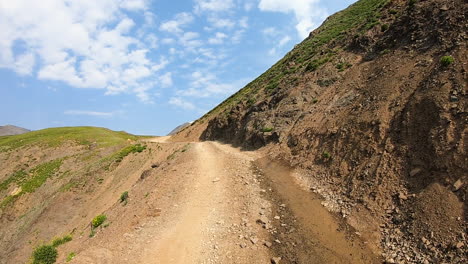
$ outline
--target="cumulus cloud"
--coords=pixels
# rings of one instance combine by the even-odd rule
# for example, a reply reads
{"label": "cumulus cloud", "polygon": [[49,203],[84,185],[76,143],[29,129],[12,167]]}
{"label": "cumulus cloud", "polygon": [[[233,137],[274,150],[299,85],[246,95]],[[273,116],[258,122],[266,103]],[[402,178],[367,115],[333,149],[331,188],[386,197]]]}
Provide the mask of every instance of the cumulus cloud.
{"label": "cumulus cloud", "polygon": [[135,26],[135,22],[127,16],[125,12],[144,12],[146,18],[151,17],[147,10],[148,0],[131,0],[69,1],[55,0],[33,1],[24,0],[6,1],[0,0],[0,31],[3,35],[0,39],[0,67],[10,69],[19,74],[33,74],[36,68],[38,79],[60,81],[74,87],[83,88],[94,88],[105,89],[107,94],[113,94],[123,92],[135,92],[141,86],[148,87],[151,82],[150,76],[161,68],[149,59],[147,46],[155,48],[157,44],[157,38],[153,35],[147,35],[143,34],[142,39],[146,40],[146,44],[132,36]]}
{"label": "cumulus cloud", "polygon": [[215,36],[212,37],[207,41],[211,44],[220,45],[218,44],[223,44],[224,40],[228,37],[225,33],[219,32],[218,31],[215,35]]}
{"label": "cumulus cloud", "polygon": [[191,14],[186,12],[181,12],[183,13],[176,14],[173,20],[166,21],[161,24],[160,29],[161,31],[165,31],[171,33],[181,33],[183,32],[182,27],[183,27],[193,22],[194,18]]}
{"label": "cumulus cloud", "polygon": [[234,6],[233,0],[195,0],[195,12],[200,13],[198,12],[208,11],[215,12],[226,11],[231,9],[235,7]]}
{"label": "cumulus cloud", "polygon": [[288,13],[294,13],[296,20],[296,29],[299,35],[303,38],[307,37],[312,30],[319,26],[319,21],[322,21],[327,15],[326,10],[322,8],[318,5],[321,0],[261,0],[258,6],[260,10],[265,11]]}

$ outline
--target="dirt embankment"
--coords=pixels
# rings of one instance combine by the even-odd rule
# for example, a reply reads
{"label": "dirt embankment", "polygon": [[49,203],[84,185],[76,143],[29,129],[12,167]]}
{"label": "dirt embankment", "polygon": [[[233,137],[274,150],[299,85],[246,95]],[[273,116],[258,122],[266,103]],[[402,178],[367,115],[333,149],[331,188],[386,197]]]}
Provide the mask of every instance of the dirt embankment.
{"label": "dirt embankment", "polygon": [[[293,51],[278,63],[288,70],[274,86],[268,85],[245,101],[241,100],[233,106],[213,112],[183,131],[179,135],[190,134],[192,138],[201,130],[200,139],[205,140],[218,140],[248,149],[269,148],[271,158],[285,161],[297,169],[297,179],[327,200],[324,204],[331,210],[340,213],[389,263],[462,263],[466,261],[466,229],[468,180],[467,129],[468,118],[467,111],[467,52],[468,28],[466,16],[468,8],[466,1],[430,0],[411,3],[403,1],[392,1],[379,11],[378,24],[365,32],[357,31],[323,46],[316,60],[309,64],[315,67],[313,71],[304,70],[294,58],[298,52]],[[444,56],[451,58],[453,62],[444,62]],[[320,33],[324,29],[318,29],[310,38]],[[307,40],[295,50],[307,44]]]}

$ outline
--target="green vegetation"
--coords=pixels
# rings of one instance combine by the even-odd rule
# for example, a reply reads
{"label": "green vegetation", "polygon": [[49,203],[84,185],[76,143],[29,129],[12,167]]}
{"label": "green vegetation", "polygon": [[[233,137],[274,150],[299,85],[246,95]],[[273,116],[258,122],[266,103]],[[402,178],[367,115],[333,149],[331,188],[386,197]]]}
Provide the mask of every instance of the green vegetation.
{"label": "green vegetation", "polygon": [[65,236],[61,238],[57,238],[52,241],[52,245],[53,247],[57,247],[70,241],[72,241],[72,236],[70,235],[65,235]]}
{"label": "green vegetation", "polygon": [[326,58],[316,59],[315,59],[306,66],[305,70],[308,71],[313,71],[317,70],[320,66],[324,64],[330,60],[327,56]]}
{"label": "green vegetation", "polygon": [[411,8],[413,8],[417,2],[417,0],[409,0],[408,2],[408,6]]}
{"label": "green vegetation", "polygon": [[128,139],[137,140],[139,137],[123,132],[118,132],[103,128],[93,127],[62,127],[60,128],[50,128],[42,130],[34,131],[19,135],[9,136],[4,136],[0,137],[0,151],[4,151],[13,150],[22,147],[32,145],[45,145],[51,147],[59,146],[68,141],[72,141],[80,144],[89,146],[94,145],[101,147],[113,146],[127,142]]}
{"label": "green vegetation", "polygon": [[125,206],[127,204],[127,202],[129,195],[128,196],[128,191],[126,191],[122,193],[120,197],[120,203],[124,203]]}
{"label": "green vegetation", "polygon": [[353,65],[347,62],[341,62],[337,64],[336,67],[340,72],[345,70],[351,67]]}
{"label": "green vegetation", "polygon": [[140,153],[146,149],[147,148],[146,145],[136,144],[134,145],[128,146],[119,151],[118,153],[114,155],[115,160],[116,162],[120,162],[127,156],[132,153]]}
{"label": "green vegetation", "polygon": [[325,151],[322,153],[322,157],[325,159],[330,159],[331,158],[331,154],[329,152]]}
{"label": "green vegetation", "polygon": [[261,130],[261,132],[267,133],[268,132],[272,132],[274,129],[271,127],[263,127]]}
{"label": "green vegetation", "polygon": [[72,252],[68,254],[66,260],[66,262],[69,262],[77,255],[73,252]]}
{"label": "green vegetation", "polygon": [[8,189],[9,185],[12,183],[16,183],[18,184],[22,182],[27,177],[27,173],[23,170],[22,170],[15,172],[9,177],[7,179],[0,183],[0,191],[2,191]]}
{"label": "green vegetation", "polygon": [[29,176],[25,171],[20,171],[15,173],[6,180],[0,184],[0,190],[8,188],[8,187],[13,181],[21,187],[21,191],[14,195],[7,196],[0,204],[0,208],[6,207],[8,205],[13,202],[22,195],[26,193],[31,193],[41,186],[45,183],[47,179],[54,175],[59,169],[62,164],[62,159],[58,159],[45,163],[41,164],[29,171]]}
{"label": "green vegetation", "polygon": [[102,225],[107,219],[107,216],[103,214],[96,216],[92,221],[92,225],[93,229],[98,227]]}
{"label": "green vegetation", "polygon": [[382,25],[381,26],[381,32],[384,32],[388,30],[389,26],[388,24],[384,24]]}
{"label": "green vegetation", "polygon": [[51,264],[55,263],[58,255],[57,249],[54,246],[50,245],[43,245],[36,248],[33,253],[33,264]]}
{"label": "green vegetation", "polygon": [[22,185],[22,192],[26,192],[31,193],[33,192],[43,184],[47,179],[55,174],[58,170],[62,164],[62,159],[58,159],[39,165],[30,171],[33,175],[31,178]]}
{"label": "green vegetation", "polygon": [[442,58],[441,56],[440,62],[442,66],[446,67],[452,64],[453,62],[454,64],[454,58],[451,56],[443,56]]}

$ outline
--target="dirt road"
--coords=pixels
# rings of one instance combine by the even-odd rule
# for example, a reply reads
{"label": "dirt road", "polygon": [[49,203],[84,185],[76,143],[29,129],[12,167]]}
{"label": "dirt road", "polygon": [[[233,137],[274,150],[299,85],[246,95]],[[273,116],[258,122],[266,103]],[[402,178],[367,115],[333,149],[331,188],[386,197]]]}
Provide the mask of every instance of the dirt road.
{"label": "dirt road", "polygon": [[[282,257],[281,263],[374,263],[374,258],[360,241],[352,240],[337,230],[339,224],[318,202],[316,208],[307,203],[303,205],[304,199],[286,193],[300,191],[289,186],[284,190],[276,172],[267,170],[272,164],[264,164],[266,173],[255,167],[254,161],[262,157],[257,153],[241,151],[232,147],[214,142],[189,143],[174,153],[165,167],[160,169],[160,176],[151,191],[143,198],[137,198],[119,212],[114,212],[115,216],[123,214],[135,216],[128,219],[129,225],[111,224],[109,229],[88,240],[89,246],[83,246],[72,263],[271,263],[272,259]],[[138,181],[130,193],[142,193],[140,189],[152,183]],[[150,140],[159,144],[174,144],[166,142],[167,138]],[[282,175],[289,178],[287,171],[276,170]],[[299,210],[315,210],[309,214]],[[156,209],[157,214],[145,213]]]}

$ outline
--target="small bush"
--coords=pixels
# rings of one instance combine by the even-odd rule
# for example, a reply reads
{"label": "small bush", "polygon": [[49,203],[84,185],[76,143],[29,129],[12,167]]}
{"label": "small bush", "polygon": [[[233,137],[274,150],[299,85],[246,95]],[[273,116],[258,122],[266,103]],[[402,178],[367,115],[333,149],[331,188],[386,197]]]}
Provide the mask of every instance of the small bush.
{"label": "small bush", "polygon": [[69,254],[66,259],[66,262],[69,262],[77,255],[73,252],[69,253]]}
{"label": "small bush", "polygon": [[128,191],[126,191],[122,193],[120,197],[120,203],[124,203],[126,204],[127,202],[128,196],[129,198]]}
{"label": "small bush", "polygon": [[408,4],[410,8],[413,8],[417,2],[417,0],[409,0]]}
{"label": "small bush", "polygon": [[33,264],[51,264],[55,263],[58,255],[57,249],[54,246],[50,245],[42,245],[35,249],[33,253]]}
{"label": "small bush", "polygon": [[107,218],[106,215],[101,214],[101,215],[96,216],[92,221],[92,227],[95,228],[99,227],[101,225],[105,222]]}
{"label": "small bush", "polygon": [[72,240],[72,236],[71,235],[67,235],[62,238],[57,238],[52,241],[52,245],[53,247],[57,247],[68,242]]}
{"label": "small bush", "polygon": [[382,25],[381,26],[381,32],[384,32],[388,30],[389,26],[388,24],[384,24]]}
{"label": "small bush", "polygon": [[442,58],[441,56],[440,62],[442,66],[446,67],[450,65],[454,62],[454,58],[451,56],[443,56]]}
{"label": "small bush", "polygon": [[121,162],[125,157],[131,153],[140,153],[146,149],[147,147],[144,145],[139,144],[135,144],[124,148],[116,154],[115,153],[115,158],[116,162]]}
{"label": "small bush", "polygon": [[322,157],[325,159],[330,159],[331,158],[331,154],[329,152],[325,151],[322,153]]}
{"label": "small bush", "polygon": [[264,133],[268,132],[272,132],[274,129],[271,127],[265,127],[261,129],[261,132],[265,132]]}

